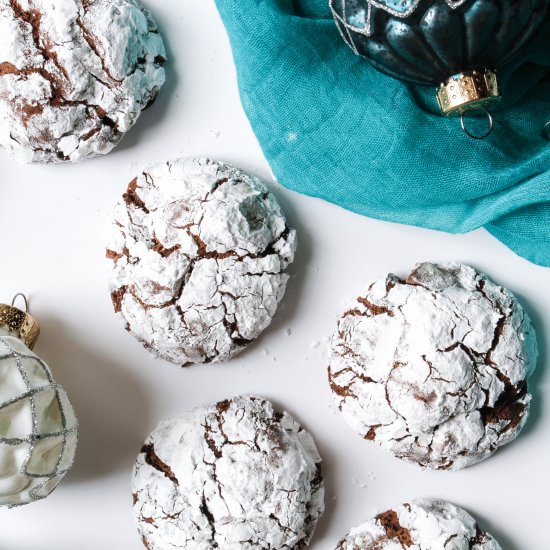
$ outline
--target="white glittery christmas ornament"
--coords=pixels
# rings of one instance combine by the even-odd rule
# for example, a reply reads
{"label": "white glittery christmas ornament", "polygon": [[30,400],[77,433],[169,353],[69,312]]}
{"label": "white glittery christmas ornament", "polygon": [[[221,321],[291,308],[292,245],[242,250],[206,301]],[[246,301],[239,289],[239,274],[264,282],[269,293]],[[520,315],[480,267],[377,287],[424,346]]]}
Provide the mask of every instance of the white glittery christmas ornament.
{"label": "white glittery christmas ornament", "polygon": [[39,326],[31,316],[11,305],[0,305],[0,506],[19,506],[47,497],[55,488],[73,464],[77,444],[78,424],[73,408],[63,388],[55,382],[47,365],[31,351],[39,335]]}

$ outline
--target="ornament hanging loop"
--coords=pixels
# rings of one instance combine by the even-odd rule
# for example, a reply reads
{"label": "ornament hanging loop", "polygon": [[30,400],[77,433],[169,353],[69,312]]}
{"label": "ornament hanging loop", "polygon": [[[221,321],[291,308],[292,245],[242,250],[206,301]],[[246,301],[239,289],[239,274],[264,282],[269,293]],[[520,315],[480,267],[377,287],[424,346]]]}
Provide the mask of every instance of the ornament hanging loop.
{"label": "ornament hanging loop", "polygon": [[484,106],[480,108],[485,112],[487,119],[488,124],[488,128],[485,133],[477,135],[473,133],[467,128],[466,123],[466,113],[473,111],[477,111],[479,109],[468,109],[464,110],[461,114],[461,127],[464,133],[473,139],[482,140],[488,137],[492,133],[493,129],[493,119],[490,113]]}
{"label": "ornament hanging loop", "polygon": [[14,308],[15,307],[15,303],[17,299],[17,298],[21,297],[23,300],[24,304],[24,308],[23,312],[28,313],[29,310],[28,305],[28,300],[25,294],[21,293],[17,293],[13,298],[11,304]]}

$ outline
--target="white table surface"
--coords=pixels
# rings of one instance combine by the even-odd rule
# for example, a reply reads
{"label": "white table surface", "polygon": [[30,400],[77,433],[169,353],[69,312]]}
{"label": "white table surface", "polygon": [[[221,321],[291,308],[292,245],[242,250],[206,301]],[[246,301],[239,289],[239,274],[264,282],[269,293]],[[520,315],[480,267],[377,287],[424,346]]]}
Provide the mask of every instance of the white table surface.
{"label": "white table surface", "polygon": [[[378,511],[416,497],[443,497],[470,510],[501,542],[505,550],[548,550],[550,415],[545,397],[550,391],[546,349],[550,320],[550,271],[520,259],[484,231],[455,236],[366,219],[326,203],[290,192],[273,182],[270,171],[241,108],[228,41],[212,0],[147,0],[163,31],[170,51],[169,79],[156,105],[146,113],[120,147],[106,157],[79,164],[48,167],[18,165],[0,152],[0,222],[3,233],[0,261],[0,300],[8,302],[17,291],[29,294],[32,314],[41,322],[42,334],[35,350],[47,362],[70,395],[81,421],[81,434],[76,466],[50,498],[26,507],[0,510],[0,550],[143,550],[135,529],[131,510],[130,469],[144,439],[160,420],[188,408],[247,392],[263,395],[289,411],[313,433],[325,462],[326,510],[311,544],[314,549],[331,550],[348,529]],[[335,411],[327,382],[326,338],[332,333],[345,301],[357,294],[366,282],[392,271],[402,275],[419,260],[462,260],[480,269],[521,296],[538,330],[542,356],[531,386],[535,398],[532,416],[520,438],[484,463],[458,473],[424,471],[401,462],[354,434]],[[154,358],[126,332],[112,310],[107,284],[104,243],[111,209],[142,164],[190,155],[204,155],[234,163],[270,181],[301,241],[284,305],[270,328],[245,353],[227,364],[183,369]]]}

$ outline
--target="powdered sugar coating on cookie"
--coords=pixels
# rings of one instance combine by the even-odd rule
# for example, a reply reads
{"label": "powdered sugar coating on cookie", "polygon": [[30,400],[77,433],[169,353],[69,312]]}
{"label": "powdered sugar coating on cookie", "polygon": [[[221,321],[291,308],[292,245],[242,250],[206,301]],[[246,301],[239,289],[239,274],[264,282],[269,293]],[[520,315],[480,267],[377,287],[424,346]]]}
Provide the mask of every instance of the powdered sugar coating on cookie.
{"label": "powdered sugar coating on cookie", "polygon": [[487,458],[499,447],[513,440],[521,430],[527,419],[531,397],[527,387],[527,380],[536,365],[537,347],[534,331],[526,313],[509,291],[493,283],[470,267],[458,263],[436,264],[425,263],[418,265],[405,281],[391,275],[370,285],[342,316],[330,346],[329,382],[339,407],[349,425],[366,439],[375,441],[398,457],[428,468],[458,470]]}
{"label": "powdered sugar coating on cookie", "polygon": [[283,213],[275,198],[261,181],[234,167],[204,159],[189,159],[155,165],[132,181],[115,213],[114,230],[107,256],[113,260],[110,288],[115,309],[126,321],[128,330],[157,355],[180,365],[227,360],[255,339],[270,323],[283,296],[288,278],[284,271],[293,260],[296,246],[296,232],[288,227]]}
{"label": "powdered sugar coating on cookie", "polygon": [[404,504],[380,514],[355,528],[337,545],[336,550],[400,550],[404,548],[412,550],[501,550],[501,546],[492,536],[481,529],[474,518],[464,510],[444,501],[436,500],[418,500],[408,504]]}
{"label": "powdered sugar coating on cookie", "polygon": [[217,403],[211,407],[195,409],[178,418],[162,422],[146,441],[135,463],[133,478],[134,509],[139,531],[148,550],[173,550],[181,548],[238,550],[259,549],[299,549],[307,545],[324,508],[324,491],[320,468],[321,460],[311,436],[288,414],[275,411],[271,403],[258,397],[244,396]]}
{"label": "powdered sugar coating on cookie", "polygon": [[22,162],[49,163],[80,160],[109,152],[133,125],[144,108],[151,104],[165,80],[164,64],[166,57],[163,42],[152,16],[135,0],[0,0],[0,112],[0,144]]}

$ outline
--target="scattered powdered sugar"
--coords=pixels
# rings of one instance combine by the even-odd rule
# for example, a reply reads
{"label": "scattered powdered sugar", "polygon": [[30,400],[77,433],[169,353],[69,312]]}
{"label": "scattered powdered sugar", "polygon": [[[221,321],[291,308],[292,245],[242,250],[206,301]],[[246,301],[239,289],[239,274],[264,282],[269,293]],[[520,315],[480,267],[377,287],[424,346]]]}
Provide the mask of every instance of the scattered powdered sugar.
{"label": "scattered powdered sugar", "polygon": [[296,246],[296,232],[288,227],[283,213],[275,198],[261,181],[234,167],[204,159],[187,159],[153,166],[131,182],[115,214],[114,231],[107,255],[114,262],[110,285],[114,307],[126,321],[128,330],[157,355],[178,364],[210,362],[229,359],[251,342],[269,325],[283,296],[288,278],[284,271],[293,260]]}
{"label": "scattered powdered sugar", "polygon": [[320,467],[321,461],[312,437],[287,414],[274,411],[271,403],[258,397],[244,396],[221,402],[207,408],[198,408],[178,418],[162,422],[146,441],[135,463],[133,478],[134,510],[139,530],[145,544],[151,550],[166,550],[179,548],[240,550],[261,548],[268,550],[301,548],[307,544],[324,509],[324,491]]}
{"label": "scattered powdered sugar", "polygon": [[362,489],[368,488],[369,484],[377,480],[373,472],[361,472],[354,475],[352,479],[352,483]]}
{"label": "scattered powdered sugar", "polygon": [[352,478],[352,483],[362,489],[364,489],[368,487],[367,483],[359,476],[357,475]]}
{"label": "scattered powdered sugar", "polygon": [[444,501],[436,500],[417,500],[410,504],[406,503],[383,513],[351,530],[349,534],[337,544],[336,550],[395,550],[403,548],[418,550],[501,550],[501,546],[492,536],[481,529],[474,518],[464,510]]}
{"label": "scattered powdered sugar", "polygon": [[135,0],[0,0],[0,58],[0,144],[21,161],[45,163],[80,160],[109,152],[133,125],[142,111],[153,102],[165,79],[164,65],[166,58],[163,42],[157,27],[150,14]]}
{"label": "scattered powdered sugar", "polygon": [[500,446],[514,440],[527,420],[531,396],[528,392],[527,380],[536,365],[537,353],[536,338],[528,316],[508,290],[496,285],[470,267],[456,263],[440,265],[426,263],[418,265],[405,281],[391,275],[370,285],[343,315],[330,345],[329,380],[339,408],[349,425],[365,438],[377,442],[400,458],[428,468],[458,470],[487,458]]}

